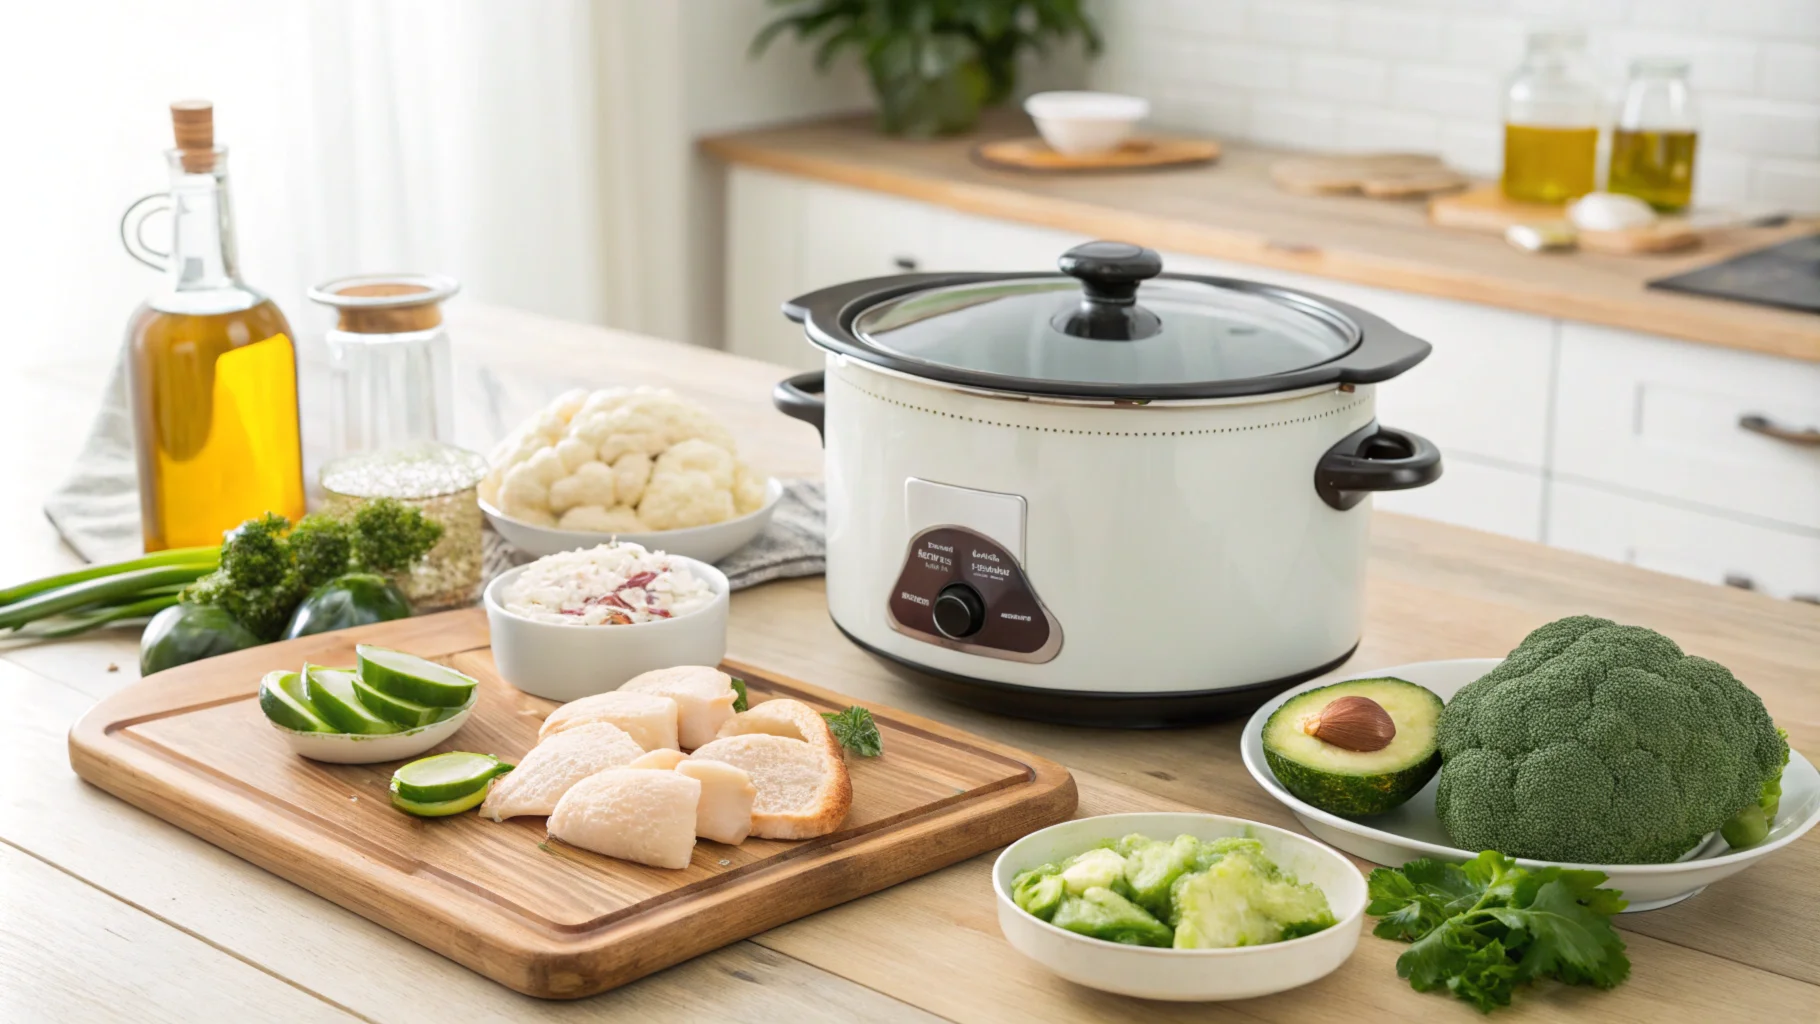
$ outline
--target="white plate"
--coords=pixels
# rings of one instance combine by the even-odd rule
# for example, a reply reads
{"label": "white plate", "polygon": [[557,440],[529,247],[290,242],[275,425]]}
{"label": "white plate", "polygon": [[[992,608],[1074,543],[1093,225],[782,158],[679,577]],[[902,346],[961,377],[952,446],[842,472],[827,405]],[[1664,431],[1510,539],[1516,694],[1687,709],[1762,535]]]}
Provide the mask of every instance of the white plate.
{"label": "white plate", "polygon": [[[1181,1001],[1244,999],[1275,993],[1312,982],[1332,972],[1351,955],[1360,937],[1367,898],[1365,879],[1353,863],[1326,847],[1288,830],[1236,818],[1202,813],[1153,812],[1108,815],[1072,820],[1034,832],[1007,847],[994,863],[993,882],[1001,930],[1012,946],[1065,979],[1093,988],[1140,998]],[[1021,871],[1080,853],[1104,841],[1135,833],[1164,841],[1185,833],[1206,841],[1235,835],[1257,838],[1273,861],[1300,881],[1318,886],[1327,897],[1337,924],[1320,932],[1278,943],[1225,949],[1178,949],[1123,945],[1085,936],[1050,924],[1018,908],[1010,895],[1012,879]]]}
{"label": "white plate", "polygon": [[[1338,848],[1375,863],[1394,866],[1422,857],[1453,861],[1468,860],[1477,853],[1453,847],[1434,812],[1435,779],[1404,805],[1380,815],[1355,821],[1312,807],[1284,789],[1265,762],[1262,741],[1262,726],[1276,709],[1298,694],[1343,680],[1327,679],[1293,687],[1261,706],[1246,724],[1240,742],[1244,763],[1259,785],[1290,809],[1312,834]],[[1658,909],[1692,896],[1710,884],[1734,874],[1799,838],[1820,822],[1820,772],[1800,753],[1792,750],[1782,777],[1782,795],[1777,817],[1765,842],[1735,852],[1716,834],[1676,863],[1632,865],[1564,865],[1601,871],[1610,876],[1606,886],[1621,890],[1629,902],[1627,912]],[[1347,679],[1394,677],[1424,686],[1446,700],[1500,663],[1502,659],[1462,659],[1415,663],[1348,675]],[[1529,868],[1554,863],[1518,858],[1518,863]]]}
{"label": "white plate", "polygon": [[412,758],[424,753],[455,734],[468,720],[477,701],[478,687],[456,714],[447,719],[409,730],[386,734],[367,734],[304,732],[290,729],[268,721],[282,736],[294,753],[312,760],[340,764],[369,764]]}
{"label": "white plate", "polygon": [[719,523],[696,527],[644,533],[610,533],[568,530],[540,526],[511,519],[483,499],[478,504],[497,532],[516,548],[536,557],[597,546],[616,539],[713,564],[743,547],[757,537],[767,526],[783,493],[783,484],[776,478],[768,478],[764,503],[757,511]]}

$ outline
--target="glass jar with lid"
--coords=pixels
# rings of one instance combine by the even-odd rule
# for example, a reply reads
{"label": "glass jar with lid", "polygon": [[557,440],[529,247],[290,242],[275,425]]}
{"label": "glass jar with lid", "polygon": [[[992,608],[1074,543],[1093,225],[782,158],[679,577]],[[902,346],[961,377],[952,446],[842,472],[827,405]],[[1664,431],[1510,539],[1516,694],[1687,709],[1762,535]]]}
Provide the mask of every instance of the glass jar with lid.
{"label": "glass jar with lid", "polygon": [[449,443],[453,440],[451,347],[439,305],[460,290],[453,278],[434,274],[379,274],[340,278],[311,289],[308,297],[338,310],[338,324],[325,336],[330,362],[330,457],[381,450],[424,440]]}
{"label": "glass jar with lid", "polygon": [[421,510],[425,516],[444,527],[441,539],[410,572],[394,579],[418,613],[471,604],[478,599],[482,580],[482,519],[476,487],[488,470],[482,455],[433,441],[418,441],[344,456],[325,464],[320,477],[325,496],[323,511],[336,515],[351,515],[362,503],[389,497]]}
{"label": "glass jar with lid", "polygon": [[1510,80],[1505,99],[1505,143],[1502,190],[1510,199],[1541,203],[1563,203],[1595,190],[1602,95],[1587,65],[1585,33],[1574,31],[1531,32],[1524,62]]}
{"label": "glass jar with lid", "polygon": [[1697,109],[1688,82],[1690,62],[1679,58],[1651,57],[1632,62],[1629,81],[1613,134],[1607,190],[1632,195],[1663,211],[1678,211],[1690,204],[1697,135]]}

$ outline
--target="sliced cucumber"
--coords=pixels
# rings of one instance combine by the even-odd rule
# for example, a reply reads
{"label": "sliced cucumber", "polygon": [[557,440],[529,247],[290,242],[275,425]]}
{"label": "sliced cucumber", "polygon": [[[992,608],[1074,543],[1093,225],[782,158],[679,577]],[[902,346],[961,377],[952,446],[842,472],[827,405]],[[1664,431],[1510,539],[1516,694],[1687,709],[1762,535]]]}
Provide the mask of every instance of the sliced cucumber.
{"label": "sliced cucumber", "polygon": [[413,654],[369,645],[360,645],[356,648],[361,679],[370,687],[389,696],[433,707],[459,707],[467,702],[476,685],[476,679]]}
{"label": "sliced cucumber", "polygon": [[[1286,789],[1309,804],[1338,815],[1361,817],[1382,813],[1407,801],[1433,777],[1440,765],[1436,734],[1443,701],[1432,692],[1416,684],[1389,677],[1347,681],[1317,688],[1288,699],[1266,722],[1261,740],[1269,767]],[[1346,698],[1365,698],[1394,724],[1394,736],[1374,749],[1359,750],[1326,741],[1310,732],[1332,704]]]}
{"label": "sliced cucumber", "polygon": [[406,764],[397,769],[392,776],[392,791],[401,798],[419,804],[431,804],[456,800],[470,795],[477,790],[484,791],[493,777],[512,770],[513,766],[489,754],[455,751],[426,757]]}
{"label": "sliced cucumber", "polygon": [[438,817],[458,814],[476,807],[484,801],[489,787],[485,785],[469,794],[453,799],[436,802],[424,802],[414,801],[400,795],[398,785],[395,780],[390,788],[392,804],[400,810],[418,817]]}
{"label": "sliced cucumber", "polygon": [[306,664],[304,668],[306,691],[310,704],[315,707],[320,716],[338,731],[362,734],[383,734],[401,731],[398,726],[378,716],[363,704],[355,690],[356,675],[354,671]]}
{"label": "sliced cucumber", "polygon": [[303,694],[300,675],[296,672],[277,670],[267,674],[260,684],[259,699],[261,710],[272,722],[289,729],[302,732],[335,732],[339,731],[324,719]]}
{"label": "sliced cucumber", "polygon": [[354,693],[367,709],[376,715],[404,729],[412,729],[438,721],[447,709],[422,704],[391,696],[375,689],[356,676],[353,682]]}

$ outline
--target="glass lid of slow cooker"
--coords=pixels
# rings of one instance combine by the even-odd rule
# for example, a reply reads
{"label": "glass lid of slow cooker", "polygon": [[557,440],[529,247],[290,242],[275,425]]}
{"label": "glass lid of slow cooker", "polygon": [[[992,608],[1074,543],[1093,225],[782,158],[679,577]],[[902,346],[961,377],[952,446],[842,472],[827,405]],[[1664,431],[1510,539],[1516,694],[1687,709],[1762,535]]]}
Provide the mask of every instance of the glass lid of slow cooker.
{"label": "glass lid of slow cooker", "polygon": [[1066,274],[976,281],[912,292],[865,309],[852,321],[852,335],[876,349],[916,363],[1008,379],[1102,385],[1166,385],[1251,379],[1307,368],[1342,356],[1358,342],[1358,328],[1337,313],[1290,294],[1240,282],[1223,285],[1195,279],[1158,278],[1162,262],[1154,252],[1124,243],[1094,242],[1071,249],[1059,262]]}

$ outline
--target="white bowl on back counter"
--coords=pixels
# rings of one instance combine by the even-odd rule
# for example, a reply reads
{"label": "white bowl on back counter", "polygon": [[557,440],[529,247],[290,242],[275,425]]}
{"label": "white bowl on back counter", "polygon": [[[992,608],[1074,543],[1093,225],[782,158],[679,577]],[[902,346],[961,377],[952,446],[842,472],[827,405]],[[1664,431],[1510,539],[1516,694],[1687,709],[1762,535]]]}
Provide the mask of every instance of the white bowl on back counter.
{"label": "white bowl on back counter", "polygon": [[614,534],[547,527],[510,518],[482,497],[480,507],[496,531],[515,548],[537,557],[591,547],[617,539],[708,563],[717,562],[753,541],[768,525],[784,491],[782,481],[770,477],[766,483],[764,504],[752,513],[708,525],[651,532]]}
{"label": "white bowl on back counter", "polygon": [[[614,689],[643,671],[679,665],[717,665],[725,654],[730,585],[724,573],[701,561],[621,541],[581,551],[561,553],[511,570],[494,579],[483,593],[496,669],[509,684],[535,696],[565,702]],[[640,579],[648,573],[663,579]]]}
{"label": "white bowl on back counter", "polygon": [[[1117,814],[1077,819],[1039,830],[1007,847],[994,864],[992,878],[1001,930],[1012,946],[1066,980],[1099,990],[1148,999],[1182,1001],[1245,999],[1283,991],[1315,981],[1337,969],[1354,951],[1362,930],[1367,894],[1366,879],[1348,859],[1317,842],[1284,829],[1232,817],[1201,813],[1154,812]],[[1299,881],[1321,889],[1336,923],[1314,933],[1278,942],[1228,948],[1165,948],[1114,943],[1061,928],[1022,910],[1012,896],[1014,878],[1025,870],[1058,863],[1071,856],[1132,834],[1166,841],[1183,834],[1205,841],[1239,836],[1259,840],[1268,859]]]}
{"label": "white bowl on back counter", "polygon": [[1142,120],[1150,115],[1150,103],[1141,97],[1089,91],[1052,91],[1034,94],[1026,99],[1023,109],[1030,115],[1043,139],[1056,152],[1065,155],[1083,155],[1113,151],[1119,148]]}

